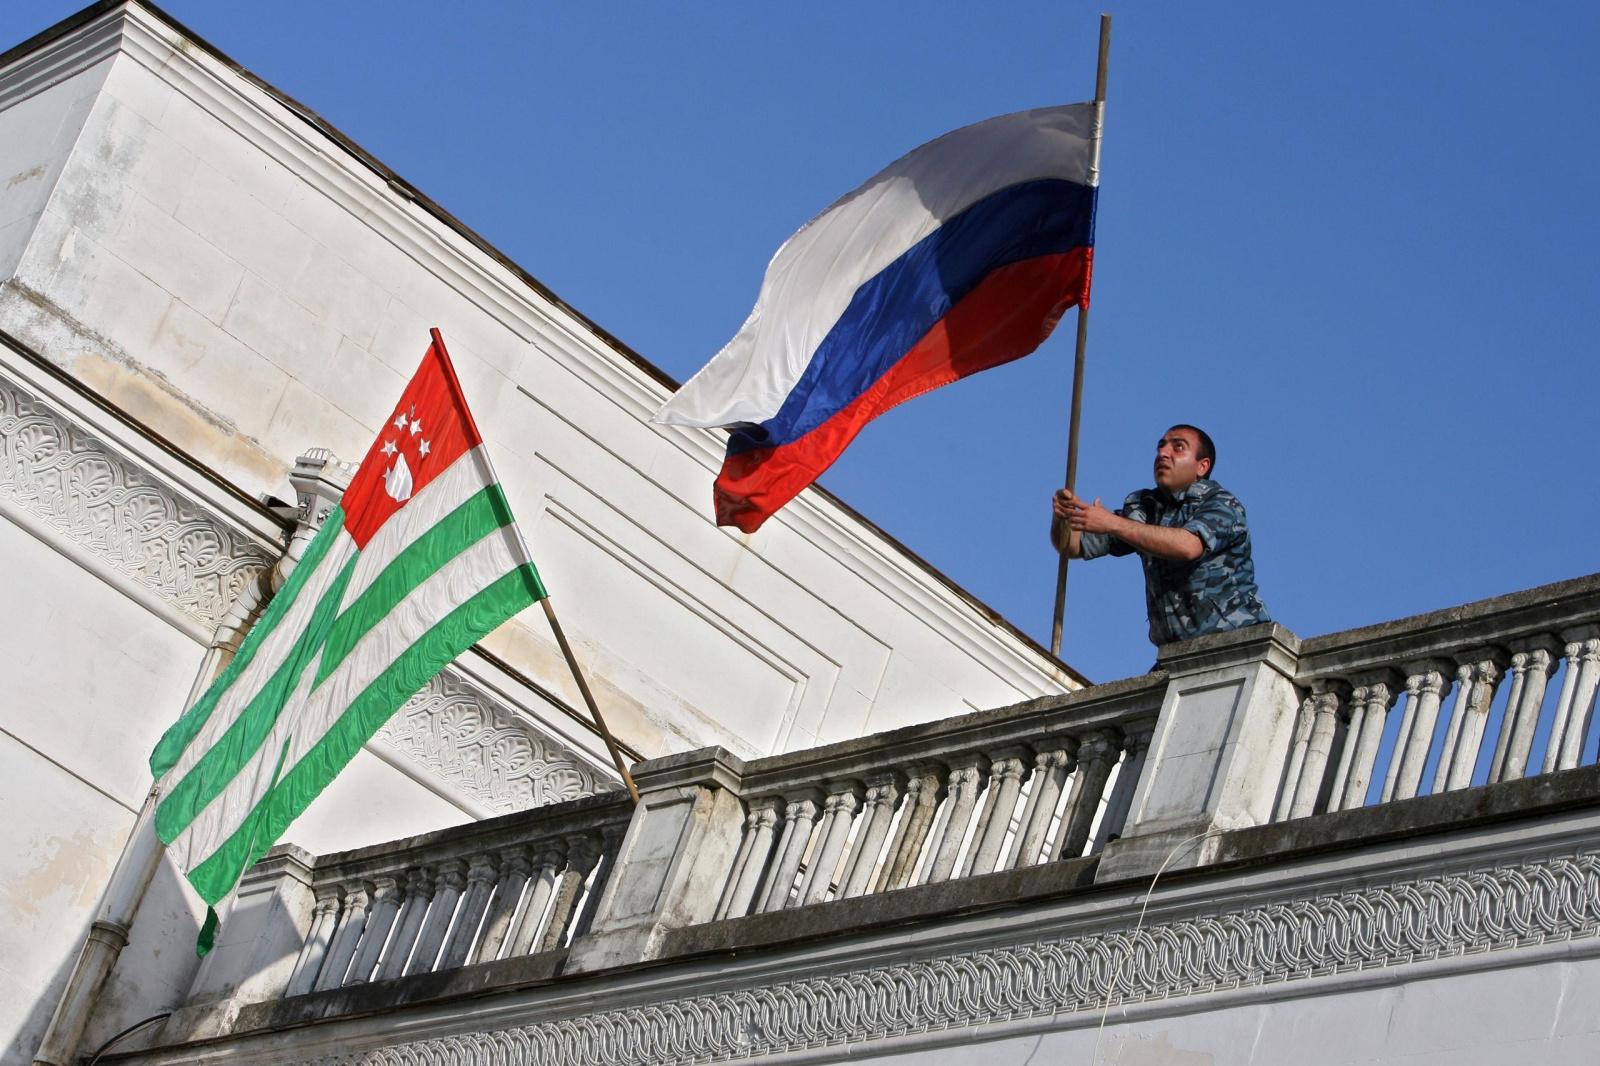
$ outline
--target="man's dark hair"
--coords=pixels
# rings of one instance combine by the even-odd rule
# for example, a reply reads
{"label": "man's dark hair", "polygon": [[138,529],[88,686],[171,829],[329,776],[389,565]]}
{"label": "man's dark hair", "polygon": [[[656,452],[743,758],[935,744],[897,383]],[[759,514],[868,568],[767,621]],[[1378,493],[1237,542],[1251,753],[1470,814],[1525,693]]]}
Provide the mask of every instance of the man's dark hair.
{"label": "man's dark hair", "polygon": [[1187,430],[1195,433],[1198,443],[1198,460],[1210,460],[1211,465],[1205,476],[1209,478],[1215,472],[1216,464],[1216,452],[1214,443],[1209,435],[1202,429],[1196,426],[1187,424],[1174,424],[1168,430]]}

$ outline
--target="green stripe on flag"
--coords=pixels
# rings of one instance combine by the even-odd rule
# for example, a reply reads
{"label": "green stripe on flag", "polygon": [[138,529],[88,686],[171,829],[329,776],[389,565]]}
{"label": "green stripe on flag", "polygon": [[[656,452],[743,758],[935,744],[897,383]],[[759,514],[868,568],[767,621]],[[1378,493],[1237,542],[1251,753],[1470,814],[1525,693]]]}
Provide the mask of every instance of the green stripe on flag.
{"label": "green stripe on flag", "polygon": [[501,487],[493,483],[460,504],[395,556],[334,623],[321,656],[313,689],[320,684],[341,664],[357,642],[421,583],[484,537],[514,521]]}
{"label": "green stripe on flag", "polygon": [[287,613],[343,528],[345,512],[337,506],[329,515],[282,587],[269,603],[262,615],[252,626],[238,651],[225,669],[201,697],[162,737],[150,756],[150,768],[157,781],[175,766],[184,750],[204,726],[219,700],[253,659],[257,651]]}
{"label": "green stripe on flag", "polygon": [[244,708],[222,736],[168,792],[157,806],[155,821],[157,834],[164,844],[170,844],[255,756],[303,675],[322,648],[343,597],[344,591],[359,558],[352,556],[319,601],[310,619],[277,671]]}
{"label": "green stripe on flag", "polygon": [[355,698],[344,713],[246,817],[243,823],[210,855],[186,874],[202,899],[213,906],[230,892],[243,872],[256,862],[389,717],[409,698],[457,656],[508,619],[546,594],[534,568],[526,563],[493,582],[452,611],[419,638]]}

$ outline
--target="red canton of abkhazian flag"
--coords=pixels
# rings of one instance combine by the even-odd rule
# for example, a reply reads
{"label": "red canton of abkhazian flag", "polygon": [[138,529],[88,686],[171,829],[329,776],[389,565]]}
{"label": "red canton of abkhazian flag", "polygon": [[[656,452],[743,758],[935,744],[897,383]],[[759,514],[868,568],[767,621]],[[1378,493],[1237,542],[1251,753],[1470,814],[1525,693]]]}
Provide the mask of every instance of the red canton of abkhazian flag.
{"label": "red canton of abkhazian flag", "polygon": [[223,673],[160,741],[151,757],[152,772],[163,784],[156,815],[156,831],[206,903],[216,904],[399,707],[460,653],[546,593],[500,489],[437,329],[432,344],[345,493]]}

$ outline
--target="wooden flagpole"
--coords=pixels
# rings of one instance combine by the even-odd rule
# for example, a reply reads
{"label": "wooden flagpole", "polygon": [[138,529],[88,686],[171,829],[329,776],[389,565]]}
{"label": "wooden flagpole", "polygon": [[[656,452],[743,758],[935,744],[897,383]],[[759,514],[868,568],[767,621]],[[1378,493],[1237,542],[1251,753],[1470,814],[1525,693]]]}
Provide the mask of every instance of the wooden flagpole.
{"label": "wooden flagpole", "polygon": [[566,660],[588,709],[600,731],[615,765],[633,801],[637,803],[639,799],[637,787],[624,763],[617,745],[604,720],[583,674],[579,667],[547,595],[540,602],[562,653]]}
{"label": "wooden flagpole", "polygon": [[[1089,308],[1085,305],[1079,307],[1070,416],[1068,450],[1064,485],[1070,491],[1075,491]],[[1091,131],[1091,174],[1098,184],[1100,150],[1103,127],[1111,21],[1110,13],[1101,13],[1093,124]],[[1051,644],[1051,653],[1059,658],[1061,650],[1069,557],[1067,548],[1071,535],[1069,529],[1064,535],[1058,561]]]}
{"label": "wooden flagpole", "polygon": [[[540,602],[562,653],[591,715],[603,738],[614,764],[634,802],[639,800],[638,790],[623,760],[619,749],[605,722],[550,603],[548,592]],[[443,364],[463,410],[470,413],[439,329],[433,327],[430,331],[432,341],[443,355]],[[510,526],[522,550],[524,559],[532,561],[532,555],[518,525],[513,522]],[[486,446],[482,450],[483,459],[495,481],[500,482]]]}

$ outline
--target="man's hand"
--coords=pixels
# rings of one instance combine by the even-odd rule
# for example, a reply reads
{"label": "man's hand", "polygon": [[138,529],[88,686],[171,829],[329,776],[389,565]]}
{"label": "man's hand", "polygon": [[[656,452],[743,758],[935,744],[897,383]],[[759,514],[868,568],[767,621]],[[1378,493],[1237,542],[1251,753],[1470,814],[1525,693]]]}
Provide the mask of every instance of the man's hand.
{"label": "man's hand", "polygon": [[1101,500],[1097,498],[1091,503],[1065,489],[1057,491],[1054,505],[1056,512],[1065,518],[1070,529],[1076,532],[1111,533],[1119,524],[1119,517],[1102,506]]}
{"label": "man's hand", "polygon": [[1070,490],[1063,488],[1053,494],[1052,505],[1051,542],[1058,551],[1065,551],[1070,558],[1078,558],[1081,554],[1081,530],[1070,526],[1070,517],[1073,507],[1081,505],[1080,501]]}
{"label": "man's hand", "polygon": [[1091,503],[1063,487],[1053,494],[1051,540],[1058,550],[1065,550],[1070,558],[1081,558],[1081,537],[1083,533],[1108,533],[1139,552],[1170,560],[1191,561],[1199,559],[1204,552],[1204,544],[1197,535],[1185,529],[1163,527],[1125,518],[1103,507],[1098,497]]}

